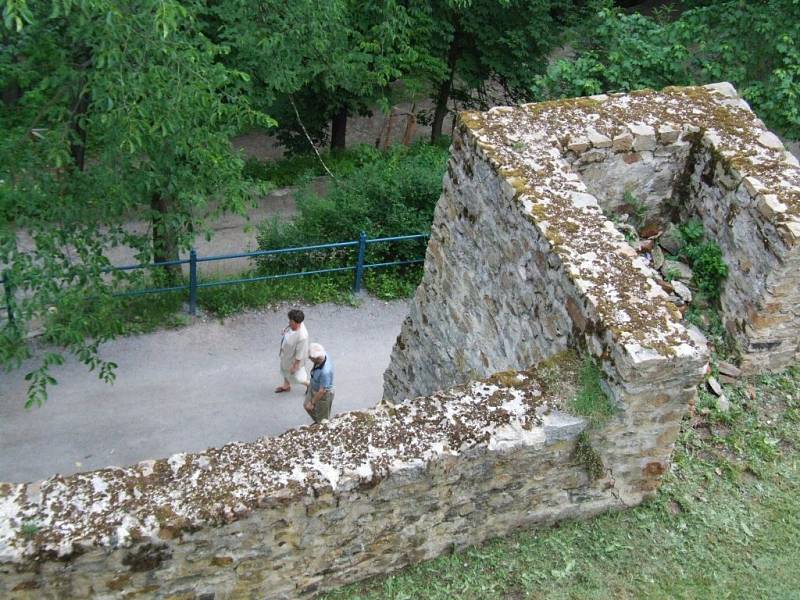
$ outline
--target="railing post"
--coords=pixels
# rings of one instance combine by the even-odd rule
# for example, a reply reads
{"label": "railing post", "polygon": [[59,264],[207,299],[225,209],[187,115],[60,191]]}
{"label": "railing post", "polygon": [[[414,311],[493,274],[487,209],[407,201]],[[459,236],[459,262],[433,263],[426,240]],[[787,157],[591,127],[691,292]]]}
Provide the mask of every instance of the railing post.
{"label": "railing post", "polygon": [[355,275],[354,284],[353,293],[360,293],[361,289],[364,266],[366,246],[366,233],[362,231],[359,236],[358,254]]}
{"label": "railing post", "polygon": [[13,300],[13,292],[7,275],[4,271],[2,279],[5,295],[6,309],[9,323],[13,326],[14,324],[14,317],[12,304]]}
{"label": "railing post", "polygon": [[189,276],[189,311],[190,315],[195,316],[196,314],[197,296],[197,256],[196,251],[193,247],[190,251]]}

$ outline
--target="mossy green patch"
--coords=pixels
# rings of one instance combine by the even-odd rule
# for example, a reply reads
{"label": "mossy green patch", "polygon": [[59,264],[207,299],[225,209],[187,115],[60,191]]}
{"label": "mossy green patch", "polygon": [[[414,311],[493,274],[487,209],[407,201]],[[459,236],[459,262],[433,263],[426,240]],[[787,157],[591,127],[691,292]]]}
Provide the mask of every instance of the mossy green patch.
{"label": "mossy green patch", "polygon": [[603,477],[605,469],[602,459],[591,443],[588,434],[584,431],[578,435],[574,451],[574,459],[585,469],[590,481],[595,481]]}
{"label": "mossy green patch", "polygon": [[610,418],[615,410],[611,400],[602,388],[602,372],[594,360],[590,356],[585,356],[582,361],[579,373],[579,382],[580,386],[577,393],[569,401],[567,405],[568,409],[578,415],[586,417],[591,426],[600,426]]}

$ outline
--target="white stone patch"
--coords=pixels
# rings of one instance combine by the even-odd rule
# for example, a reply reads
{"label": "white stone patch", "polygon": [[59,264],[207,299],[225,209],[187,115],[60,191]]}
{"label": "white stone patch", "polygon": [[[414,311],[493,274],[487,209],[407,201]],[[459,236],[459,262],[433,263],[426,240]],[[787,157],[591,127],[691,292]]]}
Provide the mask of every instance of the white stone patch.
{"label": "white stone patch", "polygon": [[775,134],[770,131],[764,131],[758,138],[757,142],[762,146],[771,150],[784,150],[784,146],[781,140]]}
{"label": "white stone patch", "polygon": [[579,209],[590,207],[599,208],[597,200],[594,196],[588,193],[580,192],[573,192],[569,195],[574,206]]}
{"label": "white stone patch", "polygon": [[307,475],[306,471],[302,468],[300,464],[294,464],[292,471],[288,476],[288,480],[292,481],[296,481],[300,483],[304,483],[307,479]]}
{"label": "white stone patch", "polygon": [[580,261],[577,265],[579,275],[585,276],[598,277],[604,272],[605,268],[600,262],[596,253],[592,251],[579,256]]}
{"label": "white stone patch", "polygon": [[631,321],[631,317],[628,313],[621,309],[614,310],[614,318],[616,322],[622,324],[627,323]]}
{"label": "white stone patch", "polygon": [[727,82],[718,82],[704,85],[703,87],[709,90],[717,93],[725,97],[730,98],[738,98],[738,94],[734,87],[731,83]]}
{"label": "white stone patch", "polygon": [[7,495],[0,497],[0,562],[15,562],[23,553],[25,548],[20,548],[17,535],[22,524],[21,522],[25,516],[21,506],[17,501],[17,497],[22,491],[23,485],[15,485]]}
{"label": "white stone patch", "polygon": [[119,546],[126,547],[131,543],[131,534],[134,530],[138,530],[140,526],[139,520],[128,514],[122,516],[122,522],[116,527],[115,534]]}
{"label": "white stone patch", "polygon": [[519,417],[525,415],[527,412],[527,408],[523,401],[522,394],[516,390],[510,390],[510,397],[502,403],[501,408],[514,417]]}
{"label": "white stone patch", "polygon": [[184,465],[186,461],[186,453],[178,453],[173,455],[169,458],[167,462],[172,470],[173,476],[177,476],[178,472]]}
{"label": "white stone patch", "polygon": [[[604,283],[601,287],[604,298],[608,301],[612,303],[617,303],[621,301],[621,297],[620,292],[618,288],[609,283]],[[626,316],[627,320],[630,318]]]}
{"label": "white stone patch", "polygon": [[534,427],[529,430],[524,429],[518,421],[512,421],[507,425],[496,429],[489,440],[487,448],[491,451],[499,451],[508,450],[518,446],[543,447],[546,441],[546,436],[542,427]]}
{"label": "white stone patch", "polygon": [[106,481],[101,477],[95,474],[91,479],[92,488],[94,493],[100,495],[105,495],[108,489],[108,485]]}
{"label": "white stone patch", "polygon": [[331,487],[335,490],[337,486],[341,474],[339,469],[328,463],[322,462],[317,454],[313,455],[311,463],[311,467],[315,470],[325,479],[330,483]]}
{"label": "white stone patch", "polygon": [[147,477],[153,473],[153,468],[155,464],[156,460],[145,460],[137,463],[138,470],[142,477]]}

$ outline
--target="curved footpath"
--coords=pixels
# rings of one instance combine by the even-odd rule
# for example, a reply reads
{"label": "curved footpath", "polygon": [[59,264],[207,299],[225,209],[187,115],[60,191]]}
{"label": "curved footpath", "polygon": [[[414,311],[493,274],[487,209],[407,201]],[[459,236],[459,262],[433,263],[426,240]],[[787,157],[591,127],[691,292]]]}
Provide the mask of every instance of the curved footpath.
{"label": "curved footpath", "polygon": [[[265,435],[274,435],[310,422],[302,407],[303,387],[295,386],[290,393],[276,394],[272,391],[280,381],[277,352],[289,305],[272,310],[245,313],[224,320],[199,321],[188,327],[123,338],[102,346],[101,355],[119,365],[116,384],[104,384],[73,359],[53,372],[58,381],[44,407],[25,410],[25,368],[0,377],[0,481],[23,482],[114,465],[122,466],[146,459],[166,457],[176,452],[193,452],[235,441],[251,441]],[[359,308],[329,304],[302,306],[311,338],[327,347],[335,366],[336,394],[332,413],[370,407],[382,398],[382,376],[409,305],[405,301],[385,302],[366,297]]]}

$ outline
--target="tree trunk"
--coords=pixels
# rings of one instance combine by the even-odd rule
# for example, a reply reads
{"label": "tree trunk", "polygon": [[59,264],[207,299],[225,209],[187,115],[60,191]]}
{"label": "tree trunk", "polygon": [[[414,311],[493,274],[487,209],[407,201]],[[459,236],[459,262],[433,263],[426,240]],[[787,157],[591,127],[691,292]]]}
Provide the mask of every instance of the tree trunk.
{"label": "tree trunk", "polygon": [[[151,197],[153,249],[153,256],[154,262],[165,262],[179,259],[178,242],[178,231],[171,219],[175,217],[172,210],[173,201],[155,192]],[[173,265],[162,268],[168,284],[175,283],[179,279],[181,272],[180,265]]]}
{"label": "tree trunk", "polygon": [[73,159],[73,164],[78,171],[84,171],[85,165],[85,160],[87,133],[82,123],[82,118],[87,114],[89,105],[89,96],[88,92],[84,92],[76,101],[73,113],[71,117],[71,126],[73,137],[70,143],[70,153]]}
{"label": "tree trunk", "polygon": [[8,108],[13,108],[22,96],[22,91],[17,81],[10,81],[2,90],[2,101],[6,106]]}
{"label": "tree trunk", "polygon": [[334,116],[332,120],[331,145],[330,144],[331,150],[344,150],[346,146],[346,131],[348,111],[346,107],[342,107]]}
{"label": "tree trunk", "polygon": [[382,147],[383,150],[387,150],[391,144],[392,138],[393,129],[395,124],[396,119],[396,115],[394,107],[392,107],[390,114],[388,118],[387,126],[385,131],[384,136]]}
{"label": "tree trunk", "polygon": [[[0,92],[0,97],[7,108],[13,108],[22,96],[22,90],[17,79],[8,79],[5,85]],[[7,31],[4,31],[2,37],[2,45],[8,47],[10,44],[10,37]],[[15,54],[10,57],[11,63],[16,63],[19,61],[19,57]]]}
{"label": "tree trunk", "polygon": [[[70,117],[70,128],[72,132],[72,137],[70,141],[70,153],[72,157],[74,167],[79,171],[84,171],[86,150],[87,134],[83,121],[88,112],[90,101],[90,93],[86,86],[86,76],[82,73],[78,82],[78,87],[73,102],[73,106]],[[81,70],[89,68],[92,62],[92,54],[89,47],[82,45],[77,48],[76,57]]]}
{"label": "tree trunk", "polygon": [[435,143],[442,134],[443,122],[448,112],[447,107],[455,75],[456,67],[460,52],[460,36],[457,30],[452,40],[448,54],[449,78],[441,82],[437,96],[434,117],[432,125],[431,138],[431,144]]}
{"label": "tree trunk", "polygon": [[408,146],[412,143],[416,128],[417,123],[416,112],[416,103],[414,102],[407,116],[406,125],[402,140],[402,144]]}

